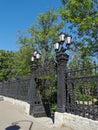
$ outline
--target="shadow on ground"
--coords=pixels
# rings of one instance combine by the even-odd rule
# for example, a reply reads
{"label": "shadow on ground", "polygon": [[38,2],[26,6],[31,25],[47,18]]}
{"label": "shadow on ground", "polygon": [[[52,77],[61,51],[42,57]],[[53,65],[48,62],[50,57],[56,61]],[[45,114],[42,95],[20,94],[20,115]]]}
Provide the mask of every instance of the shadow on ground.
{"label": "shadow on ground", "polygon": [[12,125],[7,127],[5,130],[20,130],[20,128],[21,128],[18,124],[22,122],[29,122],[30,123],[29,128],[28,130],[31,130],[32,128],[33,122],[28,120],[20,120],[22,121],[17,121],[12,123]]}
{"label": "shadow on ground", "polygon": [[4,130],[19,130],[21,127],[17,125],[13,125],[8,127]]}

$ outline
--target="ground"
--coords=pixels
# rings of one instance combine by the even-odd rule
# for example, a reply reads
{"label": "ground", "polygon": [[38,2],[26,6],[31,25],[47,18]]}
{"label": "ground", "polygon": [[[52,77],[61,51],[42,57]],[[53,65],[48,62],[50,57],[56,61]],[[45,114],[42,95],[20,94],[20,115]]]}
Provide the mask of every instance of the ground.
{"label": "ground", "polygon": [[10,103],[4,101],[0,101],[0,130],[72,130],[63,126],[59,128],[55,126],[50,118],[45,117],[39,118],[35,118],[31,116],[24,114],[14,105]]}

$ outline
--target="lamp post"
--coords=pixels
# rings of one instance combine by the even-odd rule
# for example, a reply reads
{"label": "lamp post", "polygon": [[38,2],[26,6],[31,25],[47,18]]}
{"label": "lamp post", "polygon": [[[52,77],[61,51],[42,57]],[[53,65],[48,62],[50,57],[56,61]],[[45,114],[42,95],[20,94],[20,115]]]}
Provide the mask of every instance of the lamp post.
{"label": "lamp post", "polygon": [[37,71],[38,66],[36,62],[38,61],[36,60],[39,60],[41,56],[39,52],[38,51],[34,51],[34,52],[31,58],[32,65],[31,66],[31,72],[33,72],[33,77],[36,73],[36,69]]}
{"label": "lamp post", "polygon": [[59,42],[55,43],[54,46],[56,53],[57,69],[57,73],[58,77],[57,82],[57,112],[65,112],[65,108],[66,92],[68,90],[65,90],[65,86],[66,88],[65,83],[66,85],[65,81],[66,71],[67,66],[67,62],[69,58],[69,55],[65,53],[66,51],[67,50],[68,50],[71,43],[71,36],[67,35],[64,33],[60,33],[59,38],[60,39]]}
{"label": "lamp post", "polygon": [[30,115],[33,115],[34,117],[35,111],[34,110],[36,98],[35,94],[36,96],[36,84],[35,80],[36,76],[36,70],[38,69],[37,60],[41,59],[40,58],[40,54],[36,51],[34,51],[33,55],[31,57],[31,66],[30,67],[32,75],[31,74],[30,87],[28,94],[29,96],[30,110]]}
{"label": "lamp post", "polygon": [[29,94],[30,108],[30,115],[32,115],[36,117],[45,116],[46,115],[43,104],[42,103],[41,99],[37,91],[36,86],[36,78],[38,77],[38,73],[36,72],[38,72],[40,68],[38,66],[38,62],[37,62],[40,58],[41,56],[39,52],[38,51],[34,51],[34,52],[31,58],[31,63],[32,61],[31,68],[32,74],[30,84]]}

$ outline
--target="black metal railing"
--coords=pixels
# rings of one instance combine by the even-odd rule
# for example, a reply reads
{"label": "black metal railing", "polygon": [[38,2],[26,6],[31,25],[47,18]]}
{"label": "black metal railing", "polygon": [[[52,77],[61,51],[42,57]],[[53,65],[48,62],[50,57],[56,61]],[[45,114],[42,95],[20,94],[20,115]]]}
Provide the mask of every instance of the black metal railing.
{"label": "black metal railing", "polygon": [[[50,110],[50,106],[52,106],[53,102],[54,101],[52,97],[51,96],[53,93],[53,97],[55,92],[51,90],[54,87],[55,79],[52,80],[52,77],[55,77],[55,64],[52,63],[52,60],[48,65],[42,66],[39,65],[36,69],[33,69],[32,74],[30,76],[26,77],[17,77],[17,79],[6,81],[1,82],[0,85],[0,95],[1,95],[12,98],[28,102],[30,105],[30,114],[33,115],[37,113],[37,116],[41,115],[45,115],[43,111],[43,104],[45,108],[46,106],[46,100],[48,100],[47,105],[49,105],[48,107]],[[49,109],[48,112],[48,116],[50,115],[50,111]],[[46,107],[45,110],[47,109]],[[51,101],[52,103],[50,103]],[[47,114],[47,111],[46,112]]]}
{"label": "black metal railing", "polygon": [[66,98],[65,103],[65,111],[70,113],[78,115],[92,119],[97,120],[98,120],[98,70],[97,72],[98,68],[98,67],[94,68],[96,67],[88,68],[90,67],[86,68],[79,69],[75,70],[77,69],[72,70],[72,68],[68,73],[67,71],[67,76],[65,76],[65,97],[66,95],[65,100]]}
{"label": "black metal railing", "polygon": [[[86,67],[78,69],[73,68],[67,71],[67,73],[65,73],[65,96],[64,101],[65,99],[65,111],[68,113],[70,113],[78,115],[92,119],[97,120],[98,120],[98,67],[96,66],[92,67]],[[39,93],[44,96],[43,101],[47,97],[51,98],[49,104],[53,104],[51,102],[56,101],[54,99],[56,95],[55,94],[53,89],[56,84],[55,83],[55,78],[51,77],[55,75],[56,75],[55,68],[55,66],[53,65],[50,72],[50,69],[51,63],[50,66],[48,66],[46,70],[43,68],[39,67],[34,75],[22,78],[18,78],[14,80],[1,82],[0,85],[0,95],[2,95],[16,99],[22,100],[31,103],[32,106],[33,102],[33,99],[35,104],[40,104],[40,101],[38,97],[36,96],[38,95],[36,91],[40,91]],[[53,97],[52,95],[53,93]]]}
{"label": "black metal railing", "polygon": [[1,95],[9,97],[16,99],[23,100],[24,101],[28,101],[29,100],[28,97],[28,92],[30,85],[30,76],[23,78],[19,78],[14,80],[1,82],[0,85],[0,95]]}

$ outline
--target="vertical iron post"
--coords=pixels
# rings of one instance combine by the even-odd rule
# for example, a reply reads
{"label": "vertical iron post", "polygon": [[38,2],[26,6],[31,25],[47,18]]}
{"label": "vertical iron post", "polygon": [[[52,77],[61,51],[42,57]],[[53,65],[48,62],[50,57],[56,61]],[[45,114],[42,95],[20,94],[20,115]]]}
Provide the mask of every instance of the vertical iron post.
{"label": "vertical iron post", "polygon": [[32,115],[32,114],[34,103],[35,87],[36,87],[35,84],[35,79],[37,67],[37,64],[34,62],[32,62],[30,68],[31,66],[30,70],[31,68],[31,74],[32,72],[30,83],[30,87],[28,91],[28,94],[30,106],[30,115]]}
{"label": "vertical iron post", "polygon": [[62,52],[57,52],[56,56],[57,64],[57,71],[58,75],[57,84],[57,112],[63,112],[61,113],[65,112],[65,99],[66,101],[65,97],[66,99],[65,90],[65,83],[66,85],[65,80],[66,73],[67,63],[69,56],[65,53],[61,51]]}
{"label": "vertical iron post", "polygon": [[43,105],[39,94],[38,94],[36,86],[36,79],[38,75],[37,74],[38,71],[36,70],[39,70],[38,66],[35,60],[35,63],[33,60],[31,67],[32,74],[30,84],[29,95],[30,109],[30,115],[31,115],[35,117],[36,117],[46,116],[46,113]]}

